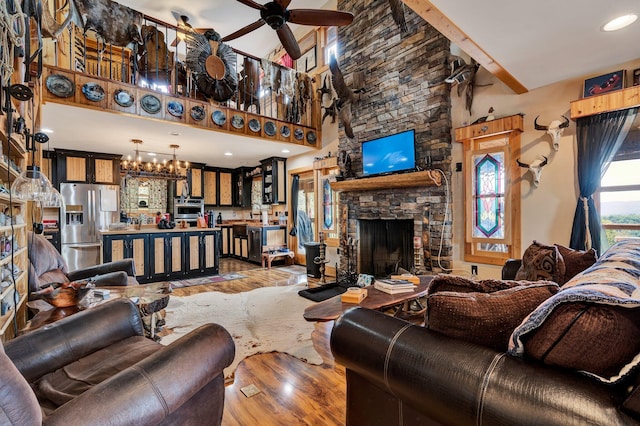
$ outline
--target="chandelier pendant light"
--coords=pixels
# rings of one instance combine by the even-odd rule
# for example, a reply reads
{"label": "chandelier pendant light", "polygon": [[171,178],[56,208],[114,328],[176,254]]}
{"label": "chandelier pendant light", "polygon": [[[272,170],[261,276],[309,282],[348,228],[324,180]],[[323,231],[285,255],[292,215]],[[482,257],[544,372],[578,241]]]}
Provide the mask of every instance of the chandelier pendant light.
{"label": "chandelier pendant light", "polygon": [[121,160],[120,168],[121,174],[127,177],[137,177],[168,180],[181,180],[186,179],[189,169],[189,163],[185,161],[178,161],[176,155],[176,150],[181,146],[174,144],[168,146],[173,150],[172,159],[168,161],[158,162],[154,157],[154,161],[142,161],[139,146],[144,142],[139,139],[132,139],[131,141],[135,146],[135,154],[133,159],[130,155],[126,160]]}

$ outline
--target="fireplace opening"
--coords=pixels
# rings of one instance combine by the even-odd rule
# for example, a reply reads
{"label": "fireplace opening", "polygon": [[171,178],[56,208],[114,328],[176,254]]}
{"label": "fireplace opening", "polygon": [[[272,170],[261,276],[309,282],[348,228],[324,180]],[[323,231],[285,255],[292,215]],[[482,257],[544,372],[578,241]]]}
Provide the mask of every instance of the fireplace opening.
{"label": "fireplace opening", "polygon": [[373,275],[375,277],[386,277],[396,272],[398,267],[411,270],[413,263],[413,249],[414,221],[410,219],[392,220],[373,219],[358,221],[360,261],[360,273]]}

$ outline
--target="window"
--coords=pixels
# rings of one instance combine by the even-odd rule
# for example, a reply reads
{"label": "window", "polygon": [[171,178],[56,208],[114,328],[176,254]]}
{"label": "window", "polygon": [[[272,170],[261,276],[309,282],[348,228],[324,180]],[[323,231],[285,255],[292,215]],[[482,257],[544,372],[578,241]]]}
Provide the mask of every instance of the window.
{"label": "window", "polygon": [[617,155],[611,163],[601,180],[601,184],[597,199],[599,207],[603,231],[602,246],[603,251],[621,239],[631,237],[640,238],[640,175],[637,171],[640,167],[640,151],[630,155]]}
{"label": "window", "polygon": [[520,186],[510,184],[519,175],[514,153],[520,153],[520,135],[522,127],[522,116],[518,115],[493,121],[490,126],[484,123],[456,129],[456,141],[464,143],[465,203],[465,261],[498,265],[502,265],[506,259],[520,257]]}

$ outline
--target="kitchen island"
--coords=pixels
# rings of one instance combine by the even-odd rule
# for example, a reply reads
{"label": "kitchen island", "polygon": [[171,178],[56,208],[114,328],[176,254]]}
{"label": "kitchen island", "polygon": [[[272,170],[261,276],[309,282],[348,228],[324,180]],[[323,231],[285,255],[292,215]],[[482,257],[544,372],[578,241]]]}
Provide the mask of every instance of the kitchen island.
{"label": "kitchen island", "polygon": [[184,279],[195,276],[209,274],[217,274],[219,270],[219,262],[221,246],[221,230],[217,228],[187,228],[159,229],[155,227],[144,227],[140,229],[129,229],[106,231],[102,231],[102,259],[104,263],[127,258],[133,258],[136,270],[136,277],[140,283],[147,282]]}

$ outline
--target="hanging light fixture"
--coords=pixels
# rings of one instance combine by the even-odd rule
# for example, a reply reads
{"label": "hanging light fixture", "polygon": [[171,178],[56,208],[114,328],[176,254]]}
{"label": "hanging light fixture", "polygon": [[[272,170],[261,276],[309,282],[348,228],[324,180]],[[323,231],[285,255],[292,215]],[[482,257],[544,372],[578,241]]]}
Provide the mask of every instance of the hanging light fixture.
{"label": "hanging light fixture", "polygon": [[[121,173],[126,177],[143,177],[155,179],[174,180],[179,180],[186,179],[189,167],[189,163],[185,161],[178,161],[176,155],[176,150],[181,146],[174,144],[168,145],[173,150],[172,159],[169,161],[158,162],[156,158],[151,161],[144,162],[141,157],[139,147],[144,142],[139,139],[132,139],[131,141],[135,146],[135,153],[134,157],[128,156],[126,160],[122,160],[120,166]],[[172,155],[170,154],[159,154],[162,155]]]}

